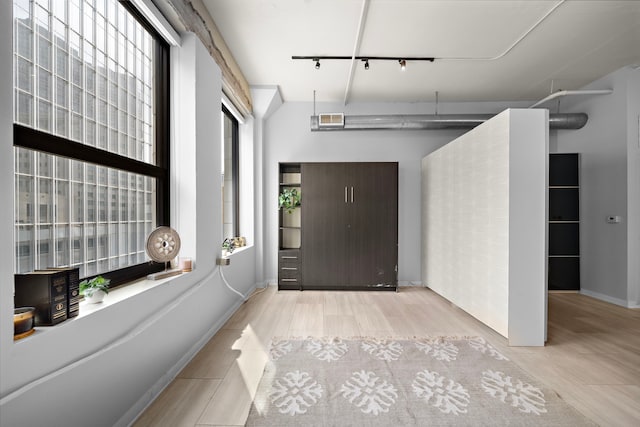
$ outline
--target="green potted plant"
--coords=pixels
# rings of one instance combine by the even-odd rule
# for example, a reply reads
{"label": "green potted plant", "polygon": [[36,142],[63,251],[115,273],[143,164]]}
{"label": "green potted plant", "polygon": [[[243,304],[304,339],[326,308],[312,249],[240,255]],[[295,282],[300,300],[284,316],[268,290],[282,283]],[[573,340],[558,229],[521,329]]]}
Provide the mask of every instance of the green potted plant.
{"label": "green potted plant", "polygon": [[235,247],[235,239],[229,238],[228,238],[224,240],[222,244],[223,254],[225,256],[229,255],[234,251]]}
{"label": "green potted plant", "polygon": [[80,292],[84,297],[86,302],[93,303],[97,303],[102,302],[105,296],[109,292],[108,288],[111,281],[99,275],[95,277],[90,279],[86,279],[80,282]]}
{"label": "green potted plant", "polygon": [[279,196],[279,208],[285,210],[289,213],[292,213],[294,209],[300,205],[301,200],[301,196],[297,190],[297,189],[288,188],[284,188]]}

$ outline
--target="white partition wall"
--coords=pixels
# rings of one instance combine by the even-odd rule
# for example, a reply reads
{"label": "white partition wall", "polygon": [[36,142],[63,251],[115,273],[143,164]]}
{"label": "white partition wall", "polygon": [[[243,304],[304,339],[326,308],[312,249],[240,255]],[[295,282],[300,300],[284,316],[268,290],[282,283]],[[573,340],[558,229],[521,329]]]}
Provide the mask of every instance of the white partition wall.
{"label": "white partition wall", "polygon": [[531,346],[544,346],[546,326],[546,248],[548,137],[548,110],[507,110],[427,156],[422,160],[422,281],[429,287],[507,338],[510,345]]}

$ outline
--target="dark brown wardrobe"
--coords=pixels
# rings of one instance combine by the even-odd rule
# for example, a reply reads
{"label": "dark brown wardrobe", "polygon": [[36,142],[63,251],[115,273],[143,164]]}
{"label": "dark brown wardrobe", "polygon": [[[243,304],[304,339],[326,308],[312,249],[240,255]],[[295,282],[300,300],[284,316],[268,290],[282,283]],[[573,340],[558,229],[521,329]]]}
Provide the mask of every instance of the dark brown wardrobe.
{"label": "dark brown wardrobe", "polygon": [[[394,162],[379,162],[375,163],[301,163],[301,239],[299,253],[300,260],[298,289],[385,290],[395,290],[397,285],[398,231],[398,164]],[[291,255],[291,249],[280,247],[279,276],[290,274],[290,263],[281,256]],[[292,289],[290,281],[287,289]]]}

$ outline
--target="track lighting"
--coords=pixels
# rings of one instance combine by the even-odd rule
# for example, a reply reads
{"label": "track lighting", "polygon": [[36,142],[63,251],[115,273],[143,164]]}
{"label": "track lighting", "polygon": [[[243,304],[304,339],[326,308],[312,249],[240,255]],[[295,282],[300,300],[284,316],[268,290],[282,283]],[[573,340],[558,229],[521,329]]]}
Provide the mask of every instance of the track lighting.
{"label": "track lighting", "polygon": [[292,56],[291,59],[296,60],[307,60],[311,59],[315,64],[315,69],[320,69],[320,60],[345,60],[349,61],[360,60],[364,62],[364,69],[369,71],[369,61],[398,61],[402,70],[405,70],[407,65],[407,61],[418,62],[416,61],[430,62],[434,62],[435,58],[433,57],[414,57],[370,56],[317,56]]}

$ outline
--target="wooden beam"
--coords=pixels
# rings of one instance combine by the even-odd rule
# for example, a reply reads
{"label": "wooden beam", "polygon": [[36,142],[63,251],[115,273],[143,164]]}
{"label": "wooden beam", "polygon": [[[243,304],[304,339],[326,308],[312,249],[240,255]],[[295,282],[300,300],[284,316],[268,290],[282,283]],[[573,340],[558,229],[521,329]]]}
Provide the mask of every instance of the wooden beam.
{"label": "wooden beam", "polygon": [[[165,13],[167,18],[179,30],[187,31],[196,34],[220,68],[222,73],[223,91],[232,101],[243,115],[248,115],[252,113],[252,102],[249,85],[217,27],[213,19],[201,0],[154,0],[158,8]],[[179,20],[179,25],[175,22]]]}

